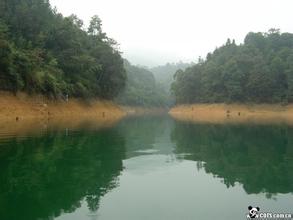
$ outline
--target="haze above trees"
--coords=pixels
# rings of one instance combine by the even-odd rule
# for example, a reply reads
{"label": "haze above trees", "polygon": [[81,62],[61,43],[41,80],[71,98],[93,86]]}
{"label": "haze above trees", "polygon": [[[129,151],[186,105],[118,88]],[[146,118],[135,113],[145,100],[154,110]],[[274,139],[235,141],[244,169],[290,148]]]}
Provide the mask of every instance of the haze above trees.
{"label": "haze above trees", "polygon": [[140,67],[131,65],[126,59],[124,62],[124,67],[126,71],[127,77],[126,85],[125,90],[121,92],[117,98],[117,102],[121,104],[129,105],[134,106],[142,106],[147,107],[152,106],[161,107],[165,107],[167,104],[169,94],[156,82],[154,75],[152,72],[145,68]]}
{"label": "haze above trees", "polygon": [[[201,59],[196,64],[178,63],[155,67],[151,69],[133,66],[127,61],[123,59],[117,43],[103,32],[102,22],[98,16],[93,16],[88,27],[84,26],[83,21],[74,15],[65,17],[56,10],[51,8],[49,1],[45,0],[0,0],[0,89],[16,93],[20,91],[32,94],[41,94],[51,98],[59,99],[65,96],[83,98],[83,99],[96,98],[114,100],[124,105],[157,106],[169,106],[174,104],[174,96],[177,103],[220,103],[224,102],[259,103],[291,103],[293,99],[293,33],[282,33],[276,29],[272,29],[265,33],[248,33],[243,44],[237,45],[234,40],[228,39],[226,43],[213,52],[208,54],[205,60]],[[172,83],[172,95],[169,91]]]}
{"label": "haze above trees", "polygon": [[275,103],[291,103],[293,100],[293,34],[289,33],[281,33],[276,29],[272,29],[265,33],[248,33],[245,39],[244,44],[236,45],[235,41],[228,39],[226,44],[215,50],[214,52],[207,55],[206,60],[202,60],[197,64],[189,68],[184,71],[180,70],[175,74],[175,81],[172,85],[172,89],[176,98],[176,103],[213,103],[232,102]]}

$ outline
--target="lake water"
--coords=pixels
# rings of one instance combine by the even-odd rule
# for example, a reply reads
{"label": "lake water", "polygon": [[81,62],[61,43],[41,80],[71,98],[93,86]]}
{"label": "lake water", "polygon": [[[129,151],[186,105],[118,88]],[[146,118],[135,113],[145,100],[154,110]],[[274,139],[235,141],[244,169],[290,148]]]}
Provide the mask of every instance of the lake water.
{"label": "lake water", "polygon": [[45,127],[37,132],[19,135],[3,133],[0,140],[0,220],[7,220],[120,220],[209,220],[246,219],[248,205],[260,207],[261,211],[293,213],[293,127],[283,124],[262,125],[252,124],[202,124],[176,121],[167,116],[142,116],[126,118],[111,127],[103,128],[84,125],[80,128],[70,129]]}

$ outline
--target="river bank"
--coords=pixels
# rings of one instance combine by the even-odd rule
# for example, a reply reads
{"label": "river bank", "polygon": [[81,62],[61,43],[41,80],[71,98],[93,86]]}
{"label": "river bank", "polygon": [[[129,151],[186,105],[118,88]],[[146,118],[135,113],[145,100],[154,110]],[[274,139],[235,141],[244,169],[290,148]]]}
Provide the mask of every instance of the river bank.
{"label": "river bank", "polygon": [[16,95],[10,93],[2,92],[0,94],[0,132],[15,134],[22,134],[27,131],[32,132],[37,131],[47,126],[51,126],[72,129],[80,126],[84,124],[91,124],[94,126],[111,126],[124,117],[127,113],[122,108],[110,101],[94,100],[86,102],[76,99],[69,99],[68,102],[61,100],[58,101],[54,100],[49,100],[42,96],[29,96],[23,93],[20,93]]}
{"label": "river bank", "polygon": [[177,120],[190,121],[202,123],[251,123],[251,122],[268,124],[266,123],[284,123],[293,124],[293,105],[289,105],[283,106],[281,105],[263,104],[202,104],[194,104],[190,105],[181,105],[173,107],[169,112],[170,115]]}
{"label": "river bank", "polygon": [[81,101],[77,99],[69,99],[68,102],[61,100],[58,101],[54,100],[49,100],[42,96],[29,96],[23,93],[15,95],[9,93],[1,92],[0,95],[0,120],[20,120],[32,118],[42,118],[65,117],[74,117],[93,116],[97,118],[118,118],[122,117],[126,114],[121,108],[110,101],[96,100],[85,102]]}
{"label": "river bank", "polygon": [[63,129],[74,129],[83,126],[94,128],[99,128],[110,127],[128,115],[159,114],[166,113],[168,110],[161,108],[149,108],[125,106],[120,106],[111,101],[99,100],[84,101],[77,99],[69,99],[68,102],[64,100],[50,100],[42,96],[30,96],[24,93],[19,93],[16,95],[6,92],[0,92],[0,133],[15,134],[25,134],[28,132],[39,132],[37,131],[52,127]]}

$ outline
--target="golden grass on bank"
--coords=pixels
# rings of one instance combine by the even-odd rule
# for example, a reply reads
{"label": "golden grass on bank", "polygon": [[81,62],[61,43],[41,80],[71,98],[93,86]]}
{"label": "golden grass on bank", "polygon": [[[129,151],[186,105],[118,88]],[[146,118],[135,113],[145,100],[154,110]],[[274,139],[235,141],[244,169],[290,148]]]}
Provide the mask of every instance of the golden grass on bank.
{"label": "golden grass on bank", "polygon": [[89,128],[94,129],[114,126],[119,121],[127,115],[160,114],[165,113],[167,109],[159,108],[148,108],[124,106],[119,106],[110,101],[97,100],[93,100],[89,102],[84,102],[77,99],[69,99],[68,102],[60,100],[59,101],[49,100],[42,96],[30,96],[24,93],[20,93],[16,95],[6,92],[0,92],[0,136],[11,135],[23,135],[25,136],[32,133],[37,133],[48,128],[53,127],[59,129],[72,129],[79,128],[83,126]]}
{"label": "golden grass on bank", "polygon": [[194,104],[192,105],[182,105],[174,107],[170,110],[169,114],[176,119],[181,120],[197,122],[202,123],[258,123],[265,124],[278,123],[282,123],[293,124],[293,105],[284,106],[278,105],[271,105],[267,104],[253,105],[229,104]]}
{"label": "golden grass on bank", "polygon": [[63,101],[54,101],[46,99],[41,96],[36,96],[32,97],[21,93],[16,96],[9,93],[2,92],[0,95],[0,133],[15,134],[24,134],[27,132],[33,132],[50,126],[73,129],[82,125],[85,124],[98,127],[101,126],[111,126],[124,117],[127,114],[120,107],[109,101],[93,101],[86,103],[75,99],[71,99],[67,102]]}
{"label": "golden grass on bank", "polygon": [[97,100],[85,103],[77,99],[71,99],[67,102],[63,101],[57,101],[49,100],[41,96],[28,96],[22,93],[15,96],[9,93],[2,92],[0,95],[0,119],[17,119],[37,118],[45,118],[58,116],[71,116],[69,117],[78,116],[89,116],[89,115],[102,118],[107,117],[122,117],[126,114],[120,107],[109,101],[97,101]]}

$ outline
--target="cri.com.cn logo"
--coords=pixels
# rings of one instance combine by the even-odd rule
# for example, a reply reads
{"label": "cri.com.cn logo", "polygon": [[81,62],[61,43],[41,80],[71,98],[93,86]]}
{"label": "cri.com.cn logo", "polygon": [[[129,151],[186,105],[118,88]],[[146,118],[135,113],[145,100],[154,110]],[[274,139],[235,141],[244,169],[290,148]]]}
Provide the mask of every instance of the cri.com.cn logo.
{"label": "cri.com.cn logo", "polygon": [[249,213],[247,215],[247,219],[293,219],[293,214],[289,213],[280,213],[264,212],[260,212],[260,208],[258,207],[254,207],[250,206],[248,207]]}

